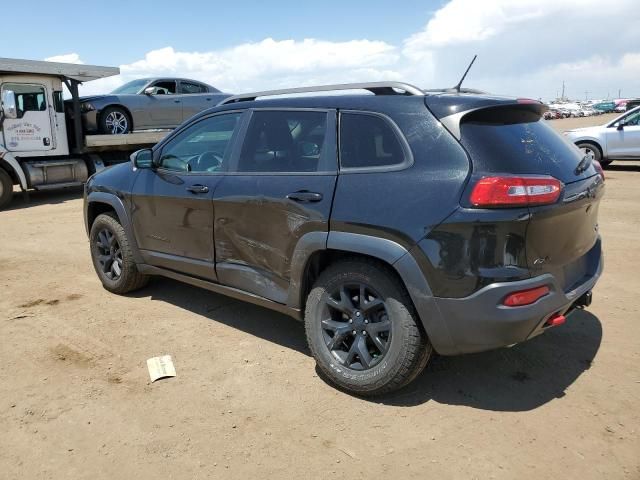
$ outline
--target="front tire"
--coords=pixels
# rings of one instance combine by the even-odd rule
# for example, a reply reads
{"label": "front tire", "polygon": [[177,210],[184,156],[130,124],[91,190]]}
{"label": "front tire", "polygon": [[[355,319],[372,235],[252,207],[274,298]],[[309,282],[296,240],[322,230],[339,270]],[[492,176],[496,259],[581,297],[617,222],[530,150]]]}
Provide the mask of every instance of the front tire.
{"label": "front tire", "polygon": [[11,202],[13,195],[13,182],[11,177],[4,169],[0,167],[0,211]]}
{"label": "front tire", "polygon": [[341,389],[363,396],[370,396],[388,393],[403,387],[415,378],[425,367],[432,353],[432,347],[426,335],[420,330],[416,313],[405,289],[392,270],[377,262],[360,259],[352,259],[332,264],[320,275],[307,299],[305,314],[305,327],[309,346],[319,368],[326,378]]}
{"label": "front tire", "polygon": [[105,289],[115,294],[124,294],[141,288],[148,283],[148,277],[139,273],[133,257],[129,241],[122,226],[113,214],[106,213],[98,216],[93,223],[90,232],[90,247],[93,264],[97,274]]}
{"label": "front tire", "polygon": [[109,107],[104,110],[100,116],[100,132],[104,134],[128,134],[132,129],[132,124],[131,119],[127,112],[123,108],[117,107]]}

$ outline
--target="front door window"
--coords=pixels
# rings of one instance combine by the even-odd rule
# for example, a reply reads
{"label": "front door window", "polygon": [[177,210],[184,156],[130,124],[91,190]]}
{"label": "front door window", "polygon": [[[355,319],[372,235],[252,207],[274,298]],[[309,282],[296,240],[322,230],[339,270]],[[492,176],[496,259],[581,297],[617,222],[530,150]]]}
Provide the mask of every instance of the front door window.
{"label": "front door window", "polygon": [[43,85],[31,84],[6,83],[2,85],[2,92],[9,90],[15,92],[17,111],[17,119],[4,119],[3,128],[6,148],[10,151],[22,152],[29,151],[44,151],[53,149],[50,113],[49,114],[46,90]]}

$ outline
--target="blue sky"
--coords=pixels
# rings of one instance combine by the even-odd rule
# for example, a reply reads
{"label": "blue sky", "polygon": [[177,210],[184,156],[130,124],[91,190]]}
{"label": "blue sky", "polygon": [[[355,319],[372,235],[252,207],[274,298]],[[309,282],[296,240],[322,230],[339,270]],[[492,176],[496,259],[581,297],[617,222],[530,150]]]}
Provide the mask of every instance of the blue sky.
{"label": "blue sky", "polygon": [[[314,38],[338,41],[372,37],[392,43],[401,42],[409,33],[419,30],[444,1],[404,0],[401,8],[393,8],[388,0],[347,1],[325,0],[318,2],[273,0],[260,2],[241,0],[219,2],[203,0],[176,1],[158,0],[60,1],[31,0],[27,3],[30,11],[46,12],[46,20],[38,21],[37,27],[30,30],[28,42],[4,42],[0,48],[1,56],[28,58],[45,58],[73,50],[87,63],[120,65],[140,58],[153,46],[172,46],[178,51],[203,51],[223,48],[268,37],[301,39]],[[23,22],[3,22],[3,36],[21,35],[24,30]]]}
{"label": "blue sky", "polygon": [[569,96],[578,99],[616,97],[620,89],[623,97],[640,96],[640,35],[637,0],[595,0],[462,0],[346,1],[326,0],[322,2],[289,1],[233,2],[142,0],[94,2],[32,0],[27,3],[10,2],[3,13],[3,18],[30,18],[24,22],[4,21],[0,56],[120,66],[121,76],[88,83],[81,88],[83,93],[103,93],[133,78],[158,75],[177,75],[204,81],[229,92],[353,81],[402,80],[428,88],[454,85],[474,53],[480,54],[465,85],[497,93],[551,99],[559,93],[564,79]]}

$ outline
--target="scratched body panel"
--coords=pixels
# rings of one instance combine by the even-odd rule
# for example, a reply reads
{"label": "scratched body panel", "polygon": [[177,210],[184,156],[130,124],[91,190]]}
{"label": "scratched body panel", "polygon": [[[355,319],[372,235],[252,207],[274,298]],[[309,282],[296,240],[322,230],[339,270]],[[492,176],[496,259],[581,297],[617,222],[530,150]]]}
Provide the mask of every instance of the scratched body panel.
{"label": "scratched body panel", "polygon": [[[238,286],[276,301],[284,301],[289,289],[291,261],[296,243],[306,232],[329,231],[329,218],[336,179],[336,173],[318,175],[265,175],[227,176],[214,193],[214,230],[216,265],[219,281],[230,286]],[[305,190],[322,193],[322,200],[311,203],[298,203],[286,198],[289,193]]]}

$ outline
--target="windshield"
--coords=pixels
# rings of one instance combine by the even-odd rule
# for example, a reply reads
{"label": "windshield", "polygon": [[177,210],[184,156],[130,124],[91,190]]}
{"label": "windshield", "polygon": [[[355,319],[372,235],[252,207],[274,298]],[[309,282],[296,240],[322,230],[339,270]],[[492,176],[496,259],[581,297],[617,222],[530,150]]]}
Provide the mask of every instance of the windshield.
{"label": "windshield", "polygon": [[127,83],[117,88],[110,93],[114,94],[135,94],[139,93],[142,88],[148,83],[149,79],[137,79],[139,80],[134,80]]}

